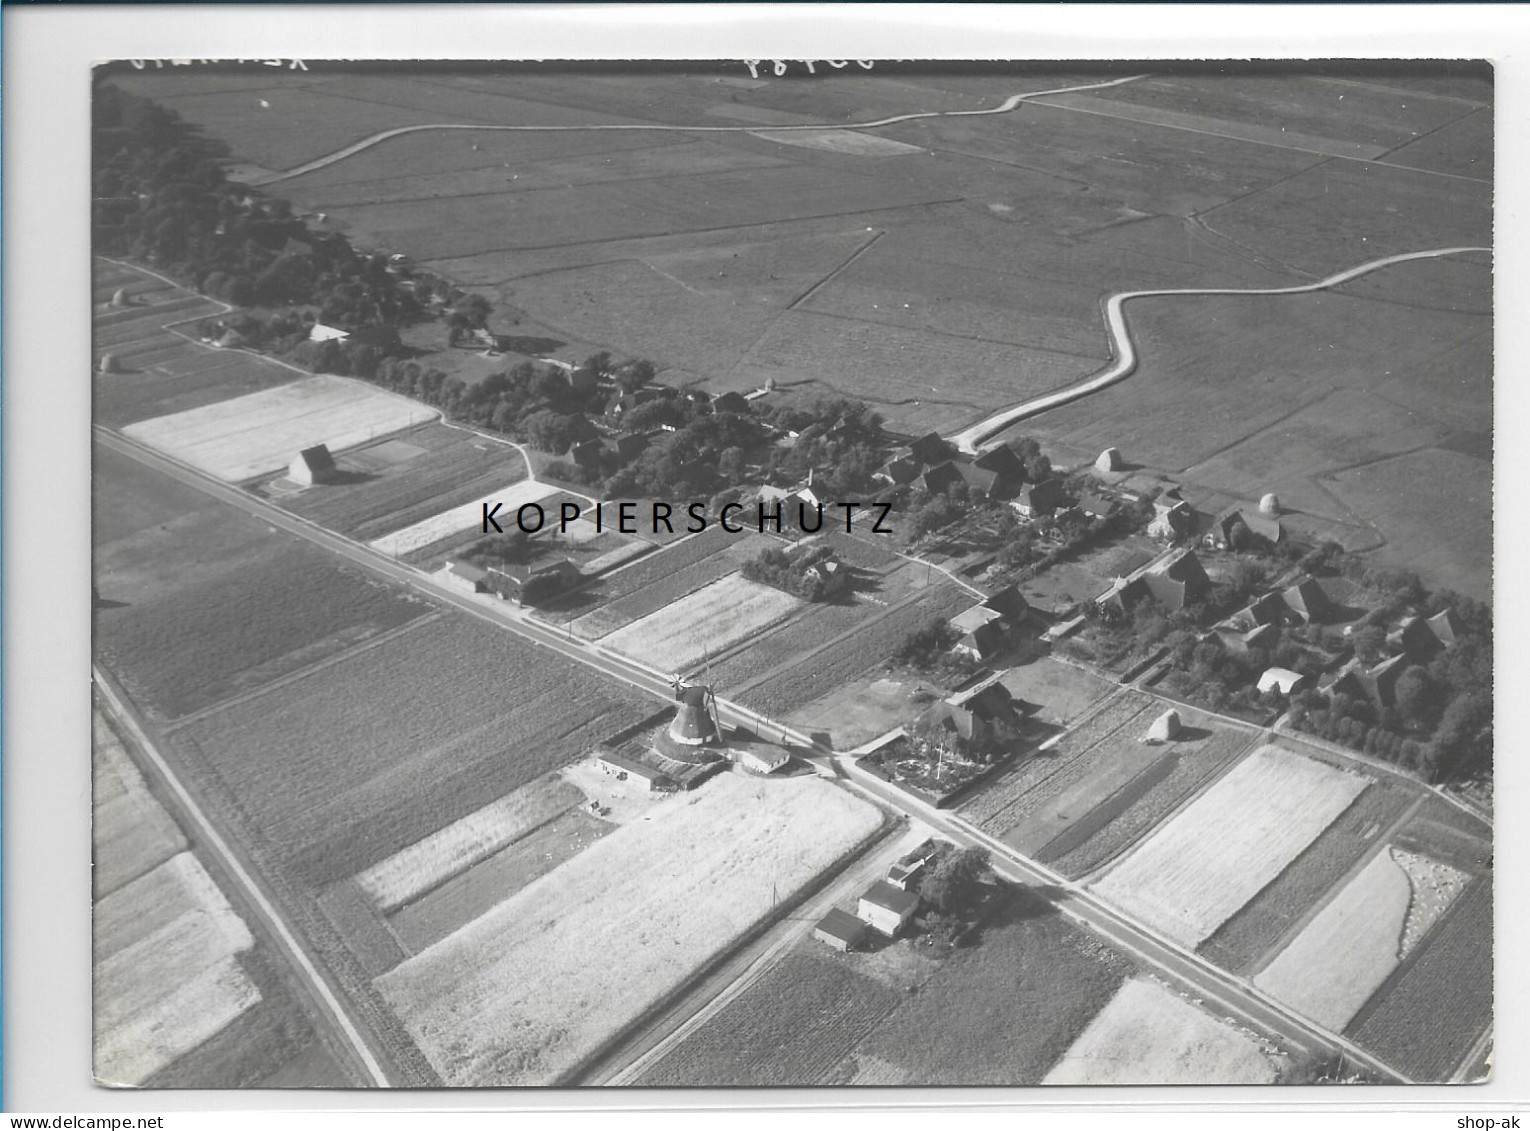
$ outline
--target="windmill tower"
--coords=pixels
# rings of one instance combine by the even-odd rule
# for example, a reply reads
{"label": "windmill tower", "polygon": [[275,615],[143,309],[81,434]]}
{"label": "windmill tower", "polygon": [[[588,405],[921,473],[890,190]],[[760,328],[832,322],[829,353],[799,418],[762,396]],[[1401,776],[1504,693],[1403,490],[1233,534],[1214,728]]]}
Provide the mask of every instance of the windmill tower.
{"label": "windmill tower", "polygon": [[710,686],[686,681],[677,676],[672,680],[678,709],[666,732],[672,747],[689,748],[698,752],[703,748],[720,744],[722,732],[718,722],[715,695]]}

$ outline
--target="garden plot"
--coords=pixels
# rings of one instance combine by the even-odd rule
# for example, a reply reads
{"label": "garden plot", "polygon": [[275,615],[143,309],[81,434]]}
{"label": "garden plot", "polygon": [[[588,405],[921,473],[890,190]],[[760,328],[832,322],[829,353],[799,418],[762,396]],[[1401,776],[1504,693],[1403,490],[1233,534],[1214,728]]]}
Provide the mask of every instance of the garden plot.
{"label": "garden plot", "polygon": [[[485,504],[491,511],[496,503],[503,504],[495,517],[505,531],[516,529],[516,519],[519,508],[560,493],[561,488],[527,479],[511,482],[501,489],[469,502],[458,505],[394,532],[372,540],[369,545],[380,552],[394,556],[408,554],[450,537],[482,526]],[[527,514],[528,524],[535,524],[534,511]],[[558,521],[553,514],[550,521]]]}
{"label": "garden plot", "polygon": [[661,818],[625,825],[471,924],[377,979],[376,985],[447,1085],[506,1086],[554,1082],[672,991],[694,970],[878,827],[876,809],[815,777],[766,782],[726,774],[692,794],[677,798]]}
{"label": "garden plot", "polygon": [[356,883],[380,911],[388,912],[467,869],[579,803],[584,795],[551,773],[442,828],[357,875]]}
{"label": "garden plot", "polygon": [[99,900],[95,908],[96,954],[94,996],[96,1079],[114,1085],[136,1085],[212,1035],[259,1001],[261,994],[239,964],[237,955],[253,946],[253,939],[195,857],[183,852]]}
{"label": "garden plot", "polygon": [[184,835],[148,791],[140,774],[126,754],[119,739],[98,710],[92,714],[93,742],[93,888],[98,899],[168,859],[186,847]]}
{"label": "garden plot", "polygon": [[1339,770],[1268,744],[1259,748],[1094,885],[1096,892],[1183,944],[1198,945],[1276,876],[1358,797],[1370,779]]}
{"label": "garden plot", "polygon": [[1042,1081],[1047,1084],[1102,1085],[1157,1084],[1265,1084],[1275,1082],[1277,1069],[1255,1039],[1214,1018],[1155,980],[1129,979]]}
{"label": "garden plot", "polygon": [[710,654],[719,652],[746,638],[803,605],[801,599],[733,573],[601,639],[601,645],[663,672],[682,672],[694,666]]}
{"label": "garden plot", "polygon": [[1378,853],[1253,981],[1263,990],[1329,1029],[1341,1032],[1466,886],[1466,874],[1422,856],[1392,848]]}
{"label": "garden plot", "polygon": [[224,480],[236,482],[286,467],[300,450],[322,443],[335,452],[440,416],[439,411],[351,379],[327,376],[316,376],[247,395],[129,425],[122,429],[126,435]]}

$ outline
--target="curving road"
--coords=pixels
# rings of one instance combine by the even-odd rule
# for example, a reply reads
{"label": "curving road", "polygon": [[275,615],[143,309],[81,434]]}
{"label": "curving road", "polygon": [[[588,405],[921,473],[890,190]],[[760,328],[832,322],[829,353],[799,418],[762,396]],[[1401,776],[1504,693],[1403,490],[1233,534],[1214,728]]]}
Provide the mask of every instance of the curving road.
{"label": "curving road", "polygon": [[1115,293],[1106,299],[1104,309],[1113,360],[1103,369],[1078,383],[1000,411],[947,438],[962,451],[972,453],[982,444],[1016,422],[1098,391],[1129,376],[1137,365],[1137,354],[1123,310],[1125,302],[1138,298],[1168,296],[1260,295],[1277,296],[1314,292],[1338,286],[1382,268],[1410,261],[1476,252],[1492,253],[1489,247],[1464,246],[1444,248],[1399,254],[1363,263],[1313,283],[1281,288],[1190,288],[1147,290]]}
{"label": "curving road", "polygon": [[1136,75],[1102,82],[1012,95],[996,106],[982,109],[912,112],[867,122],[824,124],[758,125],[690,125],[647,123],[625,123],[570,125],[494,125],[463,123],[420,124],[381,131],[327,155],[266,178],[252,180],[248,183],[264,186],[300,176],[338,162],[392,138],[416,132],[440,130],[535,132],[629,131],[695,133],[761,133],[828,131],[853,131],[879,128],[910,121],[945,117],[984,116],[1011,112],[1025,101],[1042,97],[1108,88],[1137,80],[1147,76]]}

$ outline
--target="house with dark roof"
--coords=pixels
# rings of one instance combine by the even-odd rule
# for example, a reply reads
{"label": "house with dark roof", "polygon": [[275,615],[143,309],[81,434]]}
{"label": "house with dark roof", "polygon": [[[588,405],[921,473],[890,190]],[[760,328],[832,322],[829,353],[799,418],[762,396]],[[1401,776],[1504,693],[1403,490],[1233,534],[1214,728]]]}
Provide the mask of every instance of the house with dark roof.
{"label": "house with dark roof", "polygon": [[332,454],[325,444],[318,444],[300,451],[288,466],[287,478],[296,483],[307,485],[331,483],[338,477],[338,469]]}
{"label": "house with dark roof", "polygon": [[1416,660],[1426,660],[1441,649],[1441,643],[1426,621],[1418,615],[1410,615],[1402,618],[1386,636],[1387,649],[1391,652],[1402,652]]}
{"label": "house with dark roof", "polygon": [[964,482],[964,477],[956,464],[949,460],[929,468],[922,474],[920,481],[923,489],[932,495],[947,493],[955,484]]}
{"label": "house with dark roof", "polygon": [[1194,551],[1186,549],[1143,572],[1141,580],[1155,599],[1169,612],[1176,612],[1205,598],[1211,592],[1211,582]]}
{"label": "house with dark roof", "polygon": [[915,893],[901,890],[881,879],[875,883],[860,896],[857,916],[873,929],[890,938],[895,938],[902,932],[914,915],[919,905],[919,896]]}
{"label": "house with dark roof", "polygon": [[1325,622],[1332,614],[1333,609],[1326,593],[1315,579],[1308,577],[1298,583],[1283,590],[1281,596],[1288,609],[1305,624]]}
{"label": "house with dark roof", "polygon": [[1002,477],[1018,482],[1023,482],[1026,477],[1025,464],[1008,445],[1001,445],[978,454],[973,461],[973,466],[993,472]]}
{"label": "house with dark roof", "polygon": [[991,595],[982,602],[983,606],[998,612],[1012,628],[1026,621],[1030,611],[1030,606],[1015,584],[1010,584]]}
{"label": "house with dark roof", "polygon": [[1011,506],[1021,515],[1028,518],[1045,517],[1071,505],[1072,501],[1067,495],[1061,478],[1053,477],[1041,482],[1025,485],[1011,502]]}
{"label": "house with dark roof", "polygon": [[813,933],[815,938],[842,952],[853,950],[858,946],[868,928],[868,924],[860,919],[839,908],[832,908],[815,926]]}
{"label": "house with dark roof", "polygon": [[1194,513],[1188,502],[1181,497],[1177,489],[1170,489],[1159,495],[1153,502],[1155,513],[1147,529],[1148,536],[1170,540],[1190,534],[1194,526]]}
{"label": "house with dark roof", "polygon": [[1284,536],[1283,527],[1278,520],[1255,511],[1234,508],[1216,517],[1211,524],[1206,538],[1215,549],[1224,550],[1232,547],[1235,527],[1241,525],[1253,535],[1272,543],[1279,543]]}
{"label": "house with dark roof", "polygon": [[518,605],[533,604],[546,599],[578,583],[582,575],[576,564],[564,557],[540,563],[513,563],[489,568],[484,579],[486,587],[500,598]]}
{"label": "house with dark roof", "polygon": [[900,453],[895,453],[883,466],[873,473],[873,478],[894,485],[903,485],[911,483],[918,479],[924,465],[915,457],[904,450]]}
{"label": "house with dark roof", "polygon": [[993,500],[1003,500],[1011,498],[1020,492],[1024,481],[1003,475],[996,471],[979,467],[974,464],[965,463],[957,465],[960,473],[973,496]]}
{"label": "house with dark roof", "polygon": [[595,390],[599,383],[599,373],[594,369],[586,365],[570,366],[562,371],[572,391],[580,395],[586,395]]}
{"label": "house with dark roof", "polygon": [[1404,653],[1387,658],[1369,669],[1360,668],[1355,673],[1367,697],[1379,707],[1395,706],[1395,690],[1397,681],[1407,665],[1409,659]]}
{"label": "house with dark roof", "polygon": [[936,432],[932,431],[913,441],[909,446],[909,452],[925,466],[932,466],[948,460],[954,452],[954,447]]}
{"label": "house with dark roof", "polygon": [[1233,615],[1229,620],[1237,626],[1246,630],[1265,625],[1278,625],[1284,623],[1289,611],[1279,593],[1269,592],[1262,595],[1243,609]]}
{"label": "house with dark roof", "polygon": [[968,656],[980,663],[986,663],[1002,653],[1007,643],[1007,635],[1002,623],[996,621],[983,624],[963,634],[951,650]]}
{"label": "house with dark roof", "polygon": [[1212,637],[1231,653],[1241,655],[1256,647],[1271,648],[1277,643],[1278,627],[1272,624],[1262,624],[1246,629],[1235,623],[1225,621],[1214,627]]}
{"label": "house with dark roof", "polygon": [[1116,504],[1114,500],[1094,493],[1087,492],[1082,495],[1078,501],[1079,510],[1087,517],[1094,519],[1103,519],[1109,517],[1116,510]]}

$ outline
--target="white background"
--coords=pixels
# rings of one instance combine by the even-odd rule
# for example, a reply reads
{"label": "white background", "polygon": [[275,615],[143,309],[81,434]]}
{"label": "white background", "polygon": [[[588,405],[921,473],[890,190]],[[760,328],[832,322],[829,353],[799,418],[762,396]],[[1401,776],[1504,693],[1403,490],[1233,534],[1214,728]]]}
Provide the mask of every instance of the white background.
{"label": "white background", "polygon": [[[1527,268],[1523,214],[1530,97],[1530,10],[1516,6],[1170,6],[706,5],[607,7],[238,5],[225,8],[127,5],[4,9],[4,888],[3,1107],[8,1111],[155,1113],[222,1109],[617,1108],[878,1104],[954,1107],[1092,1102],[1178,1108],[1216,1103],[1287,1108],[1431,1106],[1430,1126],[1453,1127],[1464,1110],[1500,1111],[1530,1098],[1524,874],[1530,863],[1524,795],[1526,649],[1517,634],[1527,624],[1518,570],[1526,566],[1518,500],[1524,435]],[[689,1092],[135,1093],[98,1089],[90,1081],[89,692],[89,389],[88,101],[90,64],[108,58],[307,58],[1361,58],[1489,58],[1497,64],[1497,461],[1494,478],[1507,502],[1497,521],[1498,758],[1497,903],[1497,1067],[1493,1083],[1478,1088],[1017,1090]]]}

